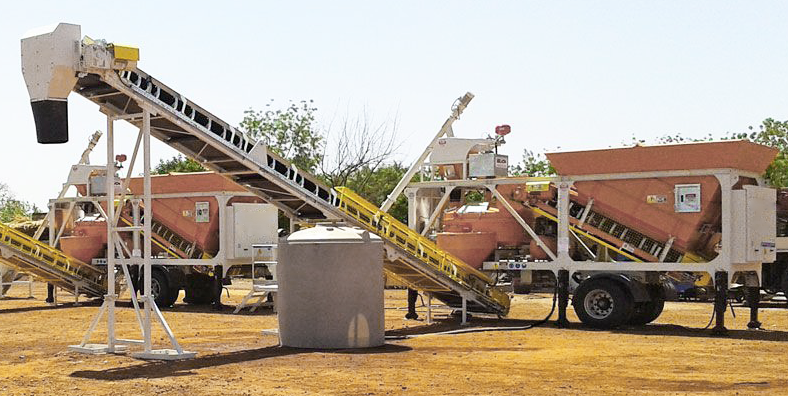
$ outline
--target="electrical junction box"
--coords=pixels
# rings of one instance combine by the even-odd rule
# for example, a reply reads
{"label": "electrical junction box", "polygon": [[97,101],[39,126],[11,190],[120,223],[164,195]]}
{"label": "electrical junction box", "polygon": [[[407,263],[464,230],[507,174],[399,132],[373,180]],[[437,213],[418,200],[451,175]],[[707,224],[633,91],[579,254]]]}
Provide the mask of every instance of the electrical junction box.
{"label": "electrical junction box", "polygon": [[508,156],[491,153],[483,153],[481,154],[472,154],[468,157],[469,171],[469,176],[486,178],[491,177],[504,177],[508,176]]}
{"label": "electrical junction box", "polygon": [[226,234],[226,246],[228,250],[225,254],[228,259],[251,259],[256,257],[253,244],[276,244],[278,240],[278,211],[275,206],[268,204],[246,203],[235,203],[225,208]]}
{"label": "electrical junction box", "polygon": [[736,190],[732,192],[732,219],[731,223],[732,263],[770,263],[775,261],[777,252],[776,241],[776,190],[757,186],[745,185],[742,190]]}
{"label": "electrical junction box", "polygon": [[694,213],[701,212],[701,184],[680,184],[675,186],[674,190],[675,200],[675,212],[680,213]]}
{"label": "electrical junction box", "polygon": [[195,221],[198,223],[206,223],[210,222],[210,206],[209,202],[195,202]]}

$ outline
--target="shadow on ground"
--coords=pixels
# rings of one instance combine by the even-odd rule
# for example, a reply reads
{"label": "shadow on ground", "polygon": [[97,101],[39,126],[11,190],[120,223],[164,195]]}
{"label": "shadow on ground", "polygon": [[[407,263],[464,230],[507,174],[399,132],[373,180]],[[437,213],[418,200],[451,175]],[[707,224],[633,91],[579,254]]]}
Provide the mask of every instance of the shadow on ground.
{"label": "shadow on ground", "polygon": [[17,313],[40,311],[56,310],[79,307],[97,307],[101,305],[101,300],[89,300],[89,301],[80,303],[79,305],[75,305],[75,303],[67,303],[59,304],[55,306],[44,303],[46,305],[40,305],[25,307],[12,308],[4,309],[0,309],[0,315],[4,314]]}
{"label": "shadow on ground", "polygon": [[[654,336],[720,338],[761,341],[788,342],[788,331],[768,330],[746,330],[730,329],[723,335],[713,333],[711,329],[695,328],[669,324],[651,324],[643,326],[631,326],[605,330],[589,328],[580,323],[570,323],[562,329],[596,332],[609,332],[623,334]],[[562,330],[554,320],[541,324],[537,321],[531,320],[475,318],[466,326],[460,326],[455,318],[435,320],[433,324],[428,324],[405,328],[386,331],[386,336],[392,339],[424,335],[440,335],[440,333],[449,332],[458,330],[471,332],[488,330],[491,331],[503,331],[507,328],[530,327],[536,324],[547,329]],[[522,331],[526,329],[507,331]]]}
{"label": "shadow on ground", "polygon": [[195,374],[192,370],[278,357],[292,355],[318,353],[345,354],[375,354],[398,353],[413,350],[410,347],[390,344],[386,344],[377,348],[354,349],[304,349],[275,346],[240,351],[199,356],[193,359],[177,361],[165,361],[147,362],[142,364],[126,367],[113,368],[105,370],[88,370],[76,371],[69,375],[72,377],[109,381],[124,380],[138,378],[158,378],[184,376]]}

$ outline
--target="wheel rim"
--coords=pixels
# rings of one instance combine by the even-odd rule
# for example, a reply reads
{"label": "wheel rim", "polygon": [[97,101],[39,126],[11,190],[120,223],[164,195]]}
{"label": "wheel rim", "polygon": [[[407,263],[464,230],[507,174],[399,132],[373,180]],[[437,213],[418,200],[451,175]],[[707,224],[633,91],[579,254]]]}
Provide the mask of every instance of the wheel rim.
{"label": "wheel rim", "polygon": [[154,300],[158,298],[160,294],[161,291],[161,287],[159,283],[156,279],[152,279],[151,282],[151,295]]}
{"label": "wheel rim", "polygon": [[584,299],[584,307],[587,314],[593,318],[599,320],[607,318],[613,311],[615,307],[613,296],[606,290],[600,289],[596,289],[589,292]]}

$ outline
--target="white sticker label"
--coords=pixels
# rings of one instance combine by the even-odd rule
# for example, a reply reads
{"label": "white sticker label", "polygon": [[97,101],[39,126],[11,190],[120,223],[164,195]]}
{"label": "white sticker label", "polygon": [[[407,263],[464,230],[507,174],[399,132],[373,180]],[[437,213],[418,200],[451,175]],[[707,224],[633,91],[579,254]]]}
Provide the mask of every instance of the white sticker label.
{"label": "white sticker label", "polygon": [[206,223],[210,221],[209,206],[209,202],[195,202],[195,221],[198,223]]}

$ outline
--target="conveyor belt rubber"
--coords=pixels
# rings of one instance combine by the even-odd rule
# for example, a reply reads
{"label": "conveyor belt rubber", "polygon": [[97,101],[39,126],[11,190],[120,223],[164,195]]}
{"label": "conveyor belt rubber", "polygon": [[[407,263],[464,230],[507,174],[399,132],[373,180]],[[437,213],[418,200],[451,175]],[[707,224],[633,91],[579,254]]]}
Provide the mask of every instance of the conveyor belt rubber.
{"label": "conveyor belt rubber", "polygon": [[151,134],[159,140],[201,163],[206,167],[230,179],[286,212],[289,216],[305,219],[342,219],[382,235],[391,257],[387,270],[415,289],[433,292],[436,297],[453,306],[460,306],[463,297],[468,301],[470,310],[504,315],[508,312],[509,297],[494,286],[489,278],[438,248],[431,242],[411,232],[403,225],[384,213],[372,213],[384,222],[372,224],[350,211],[355,209],[358,214],[373,212],[378,209],[346,189],[334,190],[324,185],[312,175],[297,168],[245,134],[202,108],[141,70],[121,71],[108,71],[100,75],[89,73],[81,74],[74,91],[103,107],[106,112],[119,116],[138,127],[142,127],[142,117],[133,116],[143,113],[142,105],[156,112],[151,119]]}

